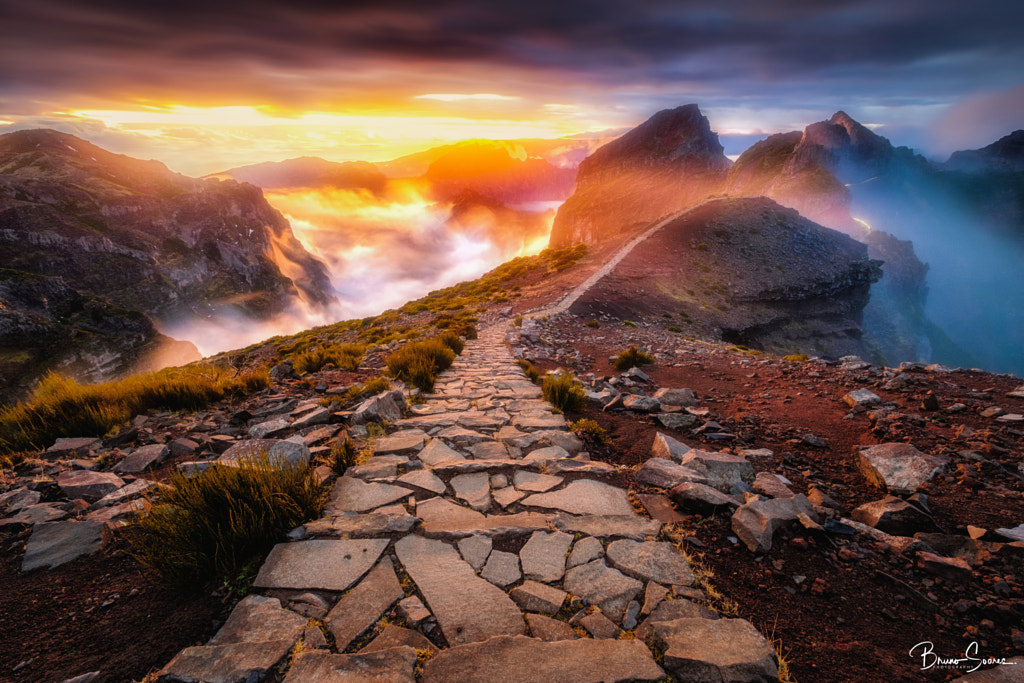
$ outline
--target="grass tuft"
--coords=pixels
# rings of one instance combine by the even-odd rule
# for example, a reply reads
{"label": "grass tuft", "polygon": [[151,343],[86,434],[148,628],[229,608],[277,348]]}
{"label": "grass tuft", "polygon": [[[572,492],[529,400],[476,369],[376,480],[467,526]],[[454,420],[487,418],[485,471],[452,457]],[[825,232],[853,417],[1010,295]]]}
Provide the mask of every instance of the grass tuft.
{"label": "grass tuft", "polygon": [[367,347],[361,344],[343,344],[318,346],[293,356],[293,369],[298,373],[318,372],[326,365],[331,364],[342,370],[353,371],[357,370]]}
{"label": "grass tuft", "polygon": [[612,441],[606,431],[597,421],[587,418],[583,418],[569,424],[570,431],[577,435],[585,444],[596,444],[606,446],[612,446]]}
{"label": "grass tuft", "polygon": [[192,365],[131,376],[123,379],[100,384],[82,385],[70,378],[53,373],[47,374],[40,382],[33,396],[29,401],[0,409],[0,452],[41,450],[61,437],[102,436],[132,417],[151,409],[196,411],[227,397],[239,397],[270,386],[270,379],[265,369],[252,370],[238,373],[226,368],[203,365]]}
{"label": "grass tuft", "polygon": [[535,384],[540,383],[541,377],[540,371],[529,361],[524,359],[516,360],[517,365],[521,368],[528,379]]}
{"label": "grass tuft", "polygon": [[340,441],[334,442],[331,446],[330,452],[328,458],[328,465],[335,474],[340,477],[345,475],[348,468],[356,464],[359,456],[359,451],[355,444],[347,437]]}
{"label": "grass tuft", "polygon": [[582,384],[576,380],[572,373],[566,372],[561,372],[557,374],[545,376],[542,385],[543,398],[562,412],[578,412],[585,406],[586,398]]}
{"label": "grass tuft", "polygon": [[275,466],[265,457],[242,461],[238,468],[215,464],[207,470],[190,478],[179,472],[175,472],[148,512],[141,515],[130,553],[142,564],[155,572],[163,584],[179,588],[189,587],[198,588],[215,578],[229,580],[254,559],[262,559],[289,530],[320,515],[328,493],[309,466]]}
{"label": "grass tuft", "polygon": [[654,363],[654,358],[650,355],[639,351],[635,345],[631,345],[627,350],[620,353],[616,358],[613,363],[614,368],[619,371],[624,371],[633,367],[637,367]]}
{"label": "grass tuft", "polygon": [[407,344],[387,357],[386,364],[389,372],[396,379],[409,383],[424,392],[432,393],[437,376],[454,362],[456,353],[438,337]]}

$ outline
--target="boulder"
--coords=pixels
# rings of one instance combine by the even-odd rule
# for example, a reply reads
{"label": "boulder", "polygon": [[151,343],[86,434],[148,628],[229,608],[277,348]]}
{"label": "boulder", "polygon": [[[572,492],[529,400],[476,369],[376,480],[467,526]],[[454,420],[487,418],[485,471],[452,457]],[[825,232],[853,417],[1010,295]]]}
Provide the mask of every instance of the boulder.
{"label": "boulder", "polygon": [[855,448],[859,468],[869,482],[881,489],[894,494],[910,494],[920,485],[928,480],[948,464],[948,457],[924,454],[908,443],[886,443],[869,447],[859,446]]}
{"label": "boulder", "polygon": [[402,408],[405,404],[404,397],[400,391],[387,391],[365,400],[357,406],[350,418],[351,424],[360,425],[369,422],[394,422],[402,418]]}
{"label": "boulder", "polygon": [[739,539],[753,552],[764,553],[771,549],[774,532],[783,525],[796,520],[800,514],[804,514],[811,519],[817,521],[818,517],[808,499],[802,493],[790,498],[767,499],[758,497],[743,505],[734,513],[731,519],[732,529]]}
{"label": "boulder", "polygon": [[664,405],[685,407],[690,406],[697,406],[699,402],[693,390],[688,388],[661,388],[654,394],[654,398]]}
{"label": "boulder", "polygon": [[645,396],[630,394],[623,399],[623,407],[634,412],[647,413],[656,412],[660,410],[660,405],[659,401],[653,398]]}
{"label": "boulder", "polygon": [[741,506],[742,501],[732,496],[700,483],[684,482],[671,490],[670,494],[672,498],[680,508],[689,510],[706,511],[721,507],[734,508]]}
{"label": "boulder", "polygon": [[862,388],[846,394],[842,399],[851,407],[864,407],[881,403],[883,399],[867,389]]}
{"label": "boulder", "polygon": [[932,530],[935,526],[933,520],[921,510],[904,500],[891,496],[862,505],[855,509],[852,514],[853,519],[866,525],[892,535],[901,536],[913,536],[916,532]]}
{"label": "boulder", "polygon": [[671,489],[685,482],[705,483],[706,479],[695,471],[677,464],[671,460],[659,457],[652,457],[645,461],[634,477],[637,482],[662,488]]}
{"label": "boulder", "polygon": [[138,448],[114,466],[113,471],[120,474],[135,474],[143,472],[153,466],[162,463],[170,453],[170,448],[164,444],[153,444]]}
{"label": "boulder", "polygon": [[653,645],[664,652],[664,666],[676,681],[707,682],[773,682],[779,680],[774,648],[750,622],[740,619],[722,619],[716,620],[686,618],[654,624],[651,639]]}
{"label": "boulder", "polygon": [[707,479],[708,485],[723,492],[730,492],[737,483],[753,484],[755,473],[751,463],[743,457],[726,453],[713,453],[692,449],[682,457],[680,464],[699,473]]}
{"label": "boulder", "polygon": [[103,523],[91,521],[59,521],[36,524],[28,541],[21,571],[27,571],[41,567],[54,568],[81,556],[94,553],[100,550],[102,542]]}
{"label": "boulder", "polygon": [[692,450],[689,446],[678,441],[670,436],[661,433],[657,433],[652,448],[652,457],[665,459],[677,463],[681,463],[684,456]]}

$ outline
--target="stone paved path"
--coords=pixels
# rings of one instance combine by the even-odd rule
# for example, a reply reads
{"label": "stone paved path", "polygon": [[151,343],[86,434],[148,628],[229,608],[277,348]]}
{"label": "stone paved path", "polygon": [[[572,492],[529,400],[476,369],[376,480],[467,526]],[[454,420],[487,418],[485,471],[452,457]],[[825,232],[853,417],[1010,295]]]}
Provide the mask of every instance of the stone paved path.
{"label": "stone paved path", "polygon": [[[258,574],[255,592],[238,604],[227,623],[208,644],[183,650],[161,672],[160,681],[256,682],[274,667],[287,671],[284,681],[594,681],[703,680],[756,681],[777,679],[773,649],[747,621],[722,618],[691,600],[701,598],[685,556],[659,537],[662,524],[636,512],[625,490],[609,482],[622,480],[614,466],[589,460],[579,441],[513,361],[503,341],[504,325],[485,329],[437,383],[434,393],[389,427],[389,435],[376,441],[374,457],[337,481],[323,519],[307,524],[304,537],[276,547]],[[664,655],[657,663],[651,648]]]}

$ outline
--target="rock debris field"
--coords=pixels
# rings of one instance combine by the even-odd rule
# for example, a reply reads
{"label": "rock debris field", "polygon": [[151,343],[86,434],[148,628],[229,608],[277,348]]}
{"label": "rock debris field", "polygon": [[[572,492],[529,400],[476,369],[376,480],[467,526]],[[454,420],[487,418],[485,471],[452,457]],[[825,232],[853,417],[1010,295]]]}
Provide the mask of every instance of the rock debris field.
{"label": "rock debris field", "polygon": [[613,465],[590,461],[579,440],[514,363],[504,343],[502,326],[487,328],[438,381],[434,393],[391,425],[393,432],[375,441],[374,456],[337,480],[323,517],[291,533],[293,540],[277,545],[259,571],[253,592],[239,603],[223,627],[207,644],[184,649],[160,671],[159,681],[254,681],[274,667],[288,666],[284,681],[580,681],[655,681],[671,675],[679,680],[777,680],[775,652],[763,635],[746,620],[722,618],[707,607],[685,556],[661,535],[663,524],[637,512],[626,490],[612,483],[622,476]]}

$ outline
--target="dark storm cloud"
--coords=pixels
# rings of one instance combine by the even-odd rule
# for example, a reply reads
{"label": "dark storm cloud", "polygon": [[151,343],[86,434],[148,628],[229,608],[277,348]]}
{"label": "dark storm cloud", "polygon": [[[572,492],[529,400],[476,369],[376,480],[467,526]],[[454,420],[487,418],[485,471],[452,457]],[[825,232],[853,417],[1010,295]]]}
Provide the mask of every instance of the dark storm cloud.
{"label": "dark storm cloud", "polygon": [[261,93],[271,102],[299,104],[369,91],[402,92],[431,85],[420,77],[412,83],[367,81],[366,73],[375,68],[399,81],[402,70],[433,65],[437,83],[458,82],[462,68],[492,68],[496,86],[508,77],[511,86],[529,84],[529,72],[593,86],[668,85],[681,81],[733,87],[744,84],[893,82],[912,90],[940,83],[959,91],[969,77],[974,87],[1009,87],[1019,82],[1022,64],[1019,28],[1024,22],[1024,4],[989,0],[967,3],[957,0],[901,0],[745,2],[647,2],[522,0],[481,3],[451,2],[300,2],[238,1],[38,0],[31,2],[4,1],[0,14],[0,97],[24,93],[39,97],[91,94],[198,92],[225,98]]}

